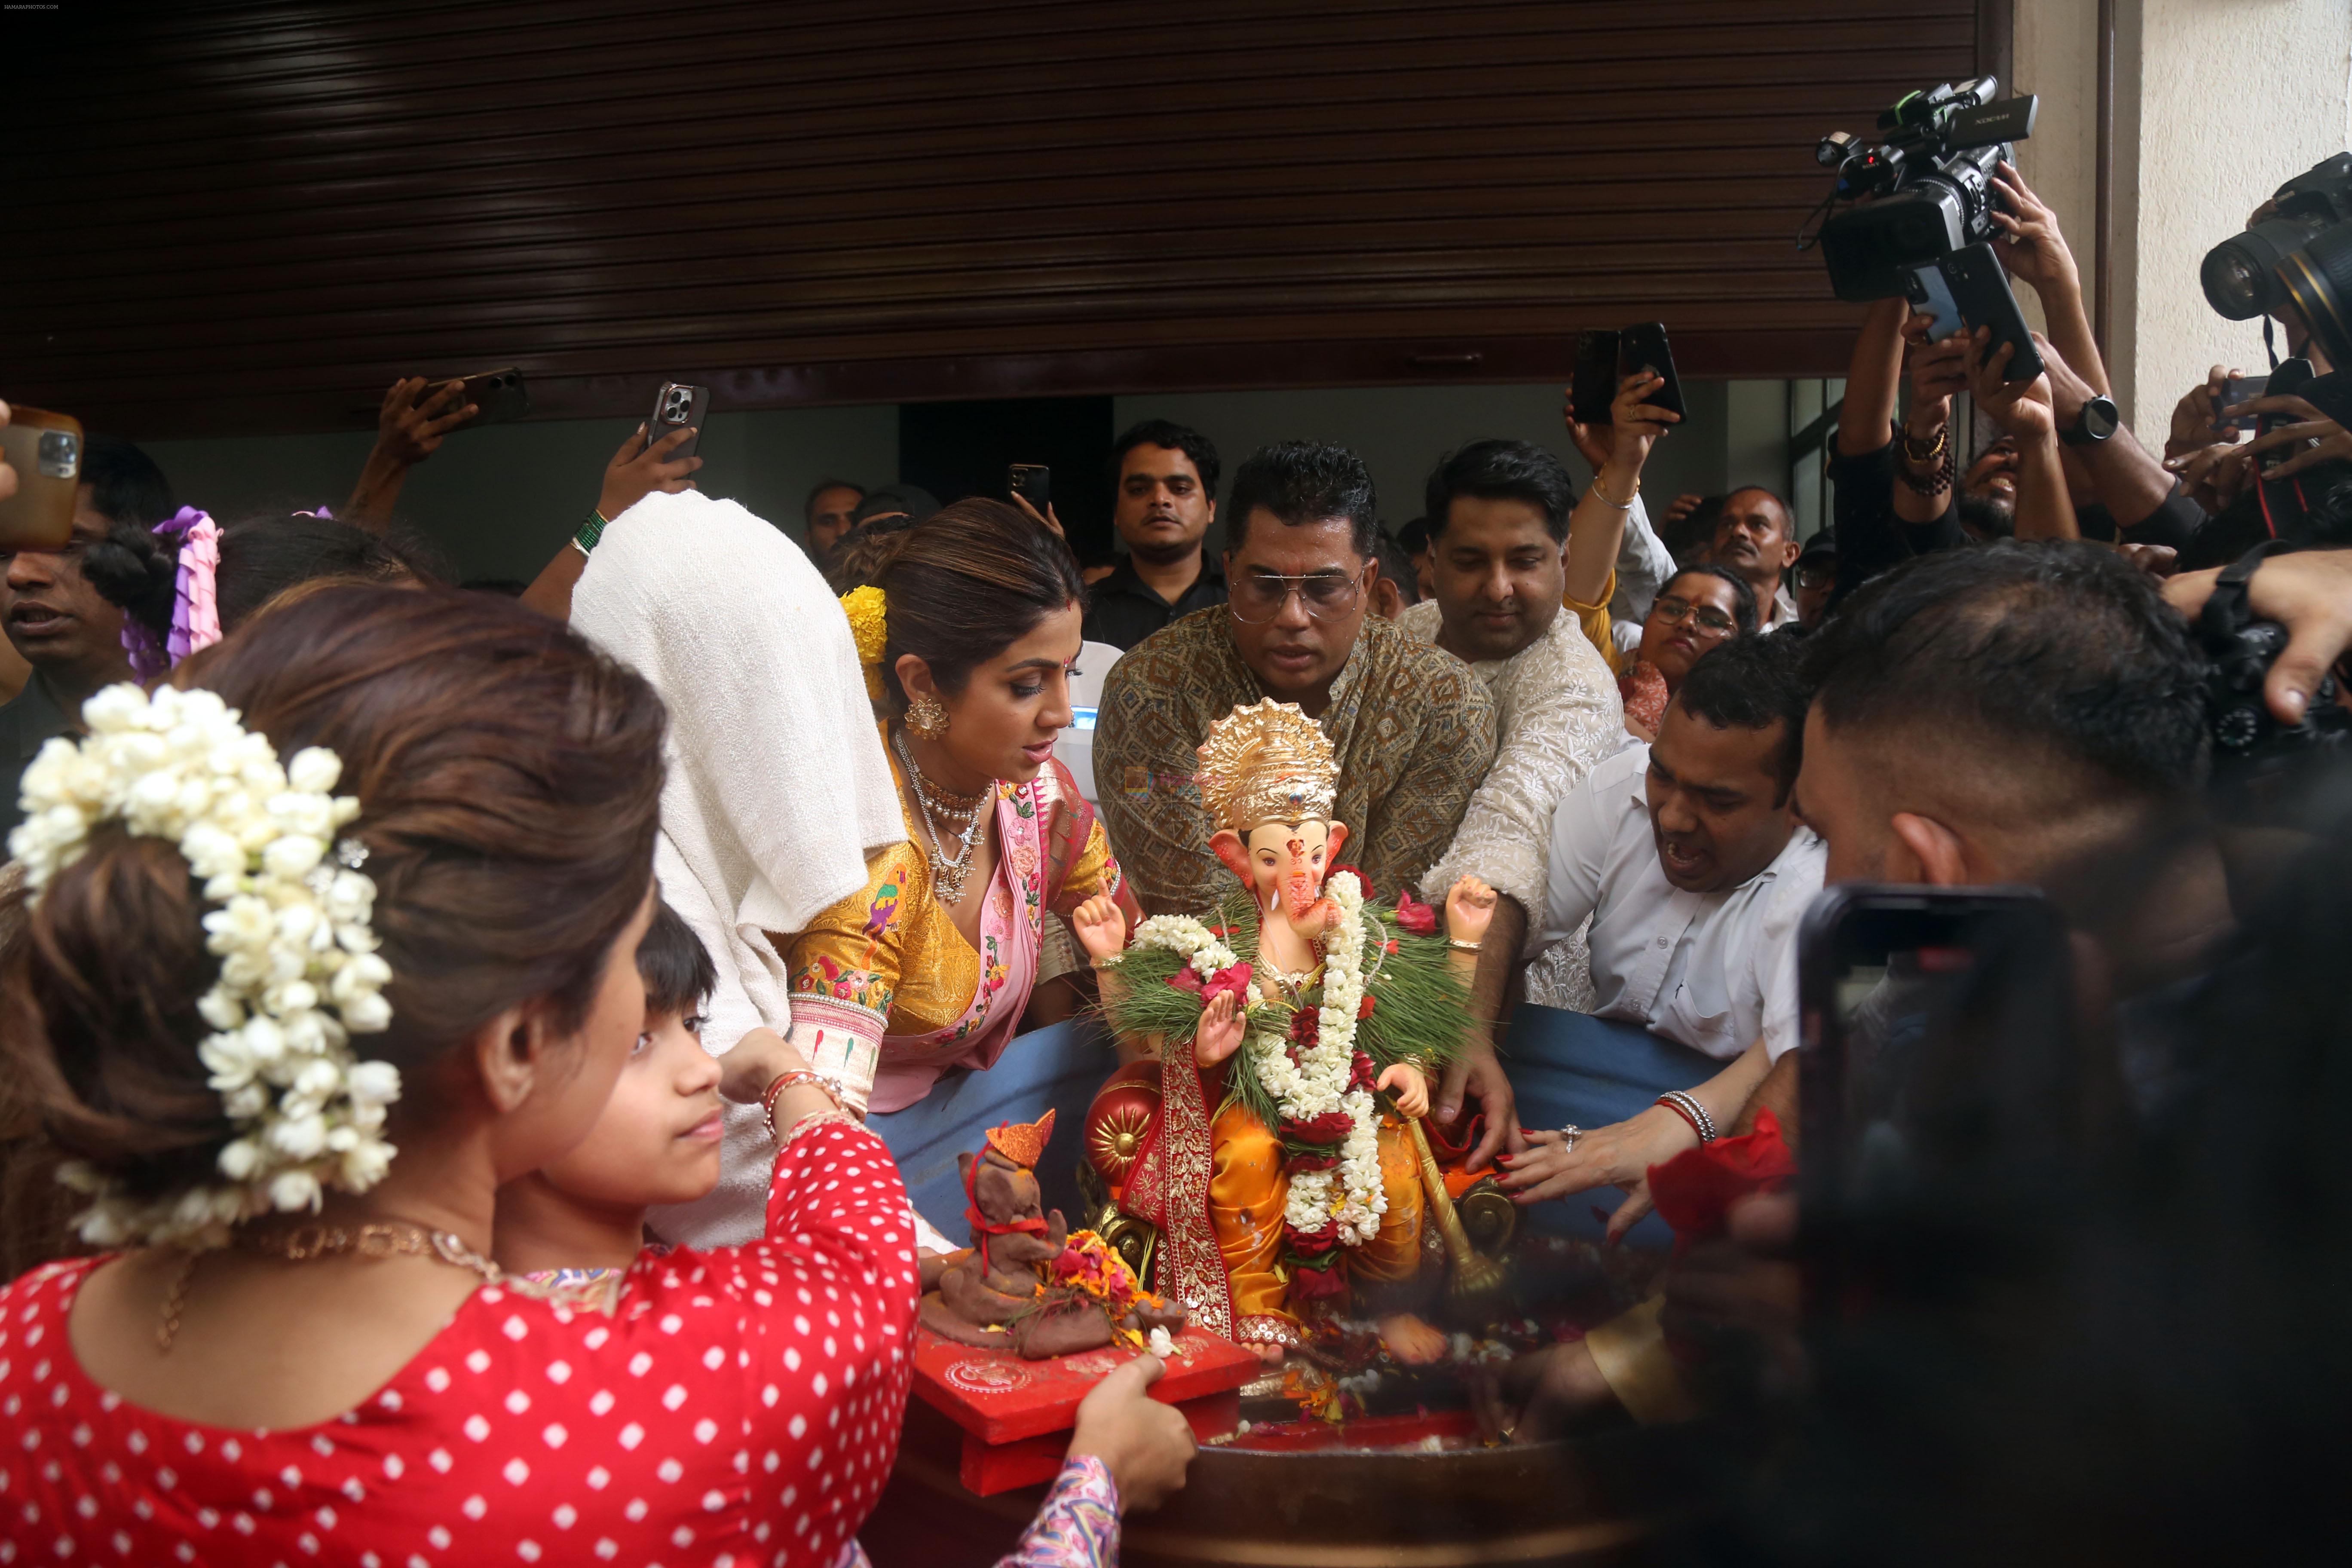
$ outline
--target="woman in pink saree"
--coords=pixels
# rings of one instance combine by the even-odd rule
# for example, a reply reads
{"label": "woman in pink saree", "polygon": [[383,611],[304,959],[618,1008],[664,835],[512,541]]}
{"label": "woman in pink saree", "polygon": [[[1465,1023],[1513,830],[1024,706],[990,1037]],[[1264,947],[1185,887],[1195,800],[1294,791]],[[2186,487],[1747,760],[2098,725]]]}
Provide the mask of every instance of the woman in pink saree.
{"label": "woman in pink saree", "polygon": [[1066,686],[1079,651],[1084,591],[1076,561],[1061,540],[1003,503],[975,499],[952,505],[906,533],[900,549],[844,602],[867,667],[908,837],[868,858],[866,884],[784,942],[793,1043],[854,1111],[887,1114],[918,1103],[950,1069],[991,1068],[1013,1038],[1034,984],[1047,913],[1066,916],[1092,895],[1108,894],[1139,919],[1098,820],[1051,750],[1072,716]]}

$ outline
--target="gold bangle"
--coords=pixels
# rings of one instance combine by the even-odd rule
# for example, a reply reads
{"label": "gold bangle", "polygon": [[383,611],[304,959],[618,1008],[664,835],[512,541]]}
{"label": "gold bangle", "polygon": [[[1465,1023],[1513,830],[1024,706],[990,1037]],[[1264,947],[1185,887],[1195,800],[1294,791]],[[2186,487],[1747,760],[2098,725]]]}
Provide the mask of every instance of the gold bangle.
{"label": "gold bangle", "polygon": [[1597,472],[1589,493],[1594,499],[1600,500],[1603,504],[1614,510],[1629,511],[1639,498],[1640,487],[1638,480],[1631,496],[1622,502],[1615,500],[1605,494],[1601,489],[1600,477]]}

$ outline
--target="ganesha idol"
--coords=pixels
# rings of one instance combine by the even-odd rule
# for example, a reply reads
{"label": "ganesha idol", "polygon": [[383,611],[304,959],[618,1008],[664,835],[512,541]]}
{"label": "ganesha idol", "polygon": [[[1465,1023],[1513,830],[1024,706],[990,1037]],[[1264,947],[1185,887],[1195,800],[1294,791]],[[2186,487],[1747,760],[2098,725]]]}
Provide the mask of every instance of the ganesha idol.
{"label": "ganesha idol", "polygon": [[1437,1226],[1457,1276],[1475,1268],[1421,1126],[1435,1076],[1459,1051],[1469,1018],[1467,979],[1496,902],[1491,889],[1466,877],[1448,892],[1442,936],[1433,910],[1402,892],[1394,908],[1369,900],[1361,876],[1340,863],[1349,829],[1331,818],[1339,772],[1330,742],[1296,704],[1235,707],[1200,747],[1199,787],[1214,828],[1209,844],[1244,887],[1211,917],[1152,916],[1129,934],[1119,909],[1104,898],[1080,907],[1071,923],[1102,974],[1103,1008],[1115,1032],[1160,1057],[1157,1106],[1129,1135],[1118,1206],[1155,1229],[1155,1289],[1191,1309],[1194,1321],[1280,1363],[1309,1313],[1343,1307],[1375,1318],[1389,1352],[1402,1363],[1427,1363],[1444,1354],[1445,1337],[1423,1317],[1424,1233]]}

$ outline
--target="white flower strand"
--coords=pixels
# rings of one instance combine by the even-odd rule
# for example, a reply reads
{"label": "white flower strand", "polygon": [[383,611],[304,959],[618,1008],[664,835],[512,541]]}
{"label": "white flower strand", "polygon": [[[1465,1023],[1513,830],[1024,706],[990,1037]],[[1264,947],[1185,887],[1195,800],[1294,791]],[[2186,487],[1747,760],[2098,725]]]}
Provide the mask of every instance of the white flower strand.
{"label": "white flower strand", "polygon": [[1336,1222],[1342,1245],[1361,1246],[1375,1236],[1387,1206],[1380,1173],[1375,1101],[1368,1090],[1349,1089],[1363,985],[1366,930],[1360,880],[1351,872],[1339,871],[1326,886],[1339,912],[1326,944],[1317,1040],[1300,1050],[1296,1067],[1289,1058],[1287,1035],[1255,1032],[1248,1040],[1253,1064],[1285,1120],[1304,1121],[1336,1110],[1346,1112],[1351,1123],[1335,1170],[1296,1173],[1290,1178],[1285,1219],[1301,1233],[1315,1233]]}
{"label": "white flower strand", "polygon": [[[1164,915],[1147,918],[1137,926],[1133,939],[1134,945],[1157,948],[1175,952],[1187,960],[1188,965],[1205,980],[1242,961],[1202,921],[1192,916]],[[1115,965],[1116,958],[1105,963]]]}
{"label": "white flower strand", "polygon": [[83,708],[87,740],[51,739],[22,775],[23,821],[7,841],[33,897],[85,852],[94,826],[119,819],[134,834],[173,840],[203,886],[207,950],[222,959],[219,979],[196,1005],[213,1032],[196,1048],[236,1132],[216,1159],[227,1183],[139,1202],[78,1161],[60,1170],[60,1178],[95,1200],[79,1221],[83,1239],[100,1247],[136,1244],[223,1245],[230,1225],[262,1213],[317,1209],[326,1185],[361,1193],[383,1178],[395,1151],[380,1134],[401,1080],[390,1063],[356,1060],[349,1037],[386,1029],[392,1015],[382,991],[392,976],[370,924],[375,885],[358,870],[327,862],[335,832],[357,816],[359,802],[331,795],[342,765],[331,750],[307,747],[282,767],[268,737],[247,731],[215,692],[162,688],[151,695],[127,682],[100,690]]}

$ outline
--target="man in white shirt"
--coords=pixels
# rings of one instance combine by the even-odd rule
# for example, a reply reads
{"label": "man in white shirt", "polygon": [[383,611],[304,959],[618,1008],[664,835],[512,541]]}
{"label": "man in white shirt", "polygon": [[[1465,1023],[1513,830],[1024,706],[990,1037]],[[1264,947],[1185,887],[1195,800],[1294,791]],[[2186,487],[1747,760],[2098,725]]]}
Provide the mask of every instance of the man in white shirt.
{"label": "man in white shirt", "polygon": [[[1790,794],[1801,764],[1808,693],[1798,647],[1786,638],[1747,635],[1724,643],[1696,661],[1667,710],[1654,746],[1632,748],[1597,767],[1560,803],[1553,820],[1543,938],[1563,938],[1588,916],[1597,1014],[1624,1019],[1727,1064],[1715,1078],[1687,1092],[1702,1111],[1727,1126],[1774,1061],[1797,1045],[1796,930],[1822,881],[1822,843],[1798,821]],[[1683,1122],[1685,1112],[1660,1103],[1625,1122],[1570,1137],[1557,1131],[1531,1134],[1529,1152],[1508,1159],[1503,1184],[1539,1199],[1592,1186],[1580,1173],[1610,1159],[1616,1145]],[[1609,1224],[1615,1237],[1649,1211],[1646,1189],[1639,1182]]]}
{"label": "man in white shirt", "polygon": [[[1624,739],[1622,707],[1613,675],[1572,617],[1561,614],[1565,578],[1562,552],[1578,489],[1559,458],[1532,443],[1491,438],[1466,446],[1440,461],[1424,491],[1433,597],[1402,611],[1399,626],[1468,663],[1495,698],[1499,740],[1497,755],[1444,853],[1419,882],[1433,903],[1464,874],[1482,879],[1501,894],[1474,980],[1473,1016],[1493,1019],[1543,901],[1547,847],[1558,801]],[[1488,1125],[1471,1163],[1481,1164],[1505,1143],[1520,1146],[1508,1101],[1487,1100]],[[1467,1062],[1448,1073],[1437,1097],[1435,1115],[1444,1122],[1459,1112]]]}

